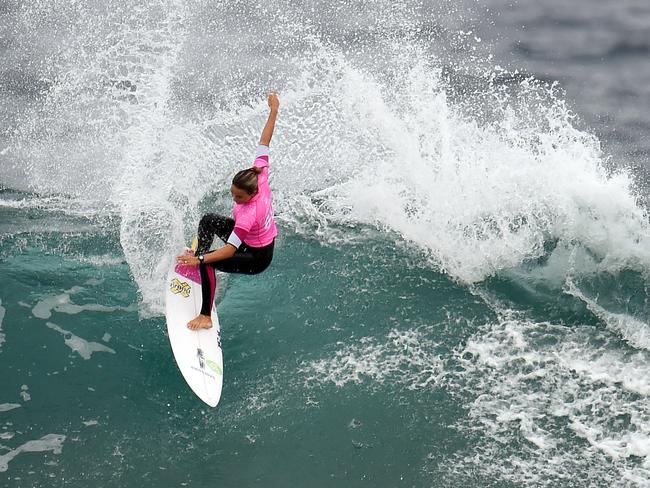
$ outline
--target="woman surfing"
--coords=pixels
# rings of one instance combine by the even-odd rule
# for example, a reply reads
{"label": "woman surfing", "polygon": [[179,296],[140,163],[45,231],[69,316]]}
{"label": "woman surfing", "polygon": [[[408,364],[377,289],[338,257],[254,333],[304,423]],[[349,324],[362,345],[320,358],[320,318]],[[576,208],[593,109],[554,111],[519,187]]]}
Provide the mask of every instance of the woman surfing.
{"label": "woman surfing", "polygon": [[[232,180],[231,193],[234,201],[233,218],[215,214],[206,214],[201,218],[198,229],[198,245],[195,252],[177,256],[177,262],[181,264],[199,266],[202,286],[202,307],[199,315],[187,324],[189,329],[212,328],[211,311],[213,303],[214,273],[209,273],[206,266],[210,266],[220,271],[231,273],[256,274],[265,270],[271,263],[277,230],[273,216],[272,193],[268,182],[269,162],[269,145],[272,137],[279,108],[279,100],[276,93],[271,93],[268,97],[269,115],[261,135],[253,166],[238,172]],[[225,244],[217,250],[208,252],[215,235],[219,237]]]}

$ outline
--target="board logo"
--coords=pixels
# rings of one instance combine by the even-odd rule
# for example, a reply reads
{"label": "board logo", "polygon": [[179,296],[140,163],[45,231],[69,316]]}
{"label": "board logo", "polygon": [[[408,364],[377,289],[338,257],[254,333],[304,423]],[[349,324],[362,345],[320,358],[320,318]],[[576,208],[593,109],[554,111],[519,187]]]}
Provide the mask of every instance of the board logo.
{"label": "board logo", "polygon": [[203,356],[203,348],[202,350],[199,346],[196,350],[196,356],[199,360],[199,366],[201,366],[201,369],[205,369],[205,359]]}
{"label": "board logo", "polygon": [[213,361],[208,359],[207,362],[208,366],[216,373],[220,375],[223,375],[223,372],[221,367],[217,363]]}
{"label": "board logo", "polygon": [[180,281],[178,278],[174,278],[171,282],[170,289],[173,294],[180,294],[185,298],[189,297],[191,289],[189,283]]}

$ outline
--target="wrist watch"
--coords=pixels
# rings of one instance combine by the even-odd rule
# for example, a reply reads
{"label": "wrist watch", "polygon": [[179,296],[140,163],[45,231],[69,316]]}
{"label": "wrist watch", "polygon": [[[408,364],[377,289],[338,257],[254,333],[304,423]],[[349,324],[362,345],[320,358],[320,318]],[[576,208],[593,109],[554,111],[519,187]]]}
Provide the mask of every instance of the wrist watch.
{"label": "wrist watch", "polygon": [[202,254],[198,256],[198,257],[200,264],[203,264],[204,263],[205,255],[206,254]]}

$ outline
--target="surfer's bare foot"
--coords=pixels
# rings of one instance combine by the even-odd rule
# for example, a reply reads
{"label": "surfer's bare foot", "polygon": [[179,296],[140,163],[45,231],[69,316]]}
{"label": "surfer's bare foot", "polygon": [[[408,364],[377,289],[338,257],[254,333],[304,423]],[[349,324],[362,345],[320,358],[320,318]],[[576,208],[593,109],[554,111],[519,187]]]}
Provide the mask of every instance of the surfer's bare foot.
{"label": "surfer's bare foot", "polygon": [[195,319],[191,320],[187,325],[189,329],[193,330],[202,329],[200,328],[208,329],[212,327],[212,322],[210,316],[202,315],[198,315]]}

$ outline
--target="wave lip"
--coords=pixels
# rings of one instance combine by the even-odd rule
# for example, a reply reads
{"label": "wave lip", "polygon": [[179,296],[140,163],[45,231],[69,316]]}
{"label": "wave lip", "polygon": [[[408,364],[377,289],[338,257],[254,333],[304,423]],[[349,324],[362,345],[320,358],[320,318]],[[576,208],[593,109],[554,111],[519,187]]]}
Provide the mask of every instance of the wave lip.
{"label": "wave lip", "polygon": [[[627,314],[610,312],[601,306],[594,300],[589,298],[569,279],[566,287],[565,292],[575,297],[584,302],[590,311],[606,324],[607,328],[618,334],[629,344],[635,348],[650,351],[650,325]],[[649,389],[647,393],[650,393]]]}

